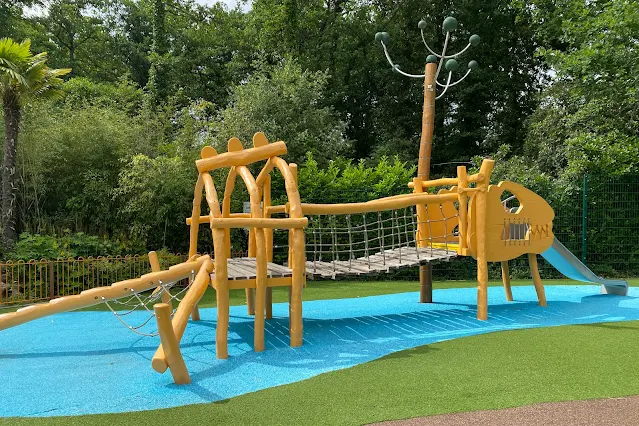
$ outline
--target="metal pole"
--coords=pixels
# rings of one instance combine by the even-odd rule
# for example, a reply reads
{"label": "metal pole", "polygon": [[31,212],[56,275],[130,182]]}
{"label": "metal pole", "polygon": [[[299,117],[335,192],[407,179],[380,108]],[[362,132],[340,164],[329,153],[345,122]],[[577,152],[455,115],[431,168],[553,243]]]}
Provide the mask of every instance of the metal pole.
{"label": "metal pole", "polygon": [[582,263],[586,264],[587,252],[587,208],[588,186],[588,175],[584,174],[583,180],[582,193]]}

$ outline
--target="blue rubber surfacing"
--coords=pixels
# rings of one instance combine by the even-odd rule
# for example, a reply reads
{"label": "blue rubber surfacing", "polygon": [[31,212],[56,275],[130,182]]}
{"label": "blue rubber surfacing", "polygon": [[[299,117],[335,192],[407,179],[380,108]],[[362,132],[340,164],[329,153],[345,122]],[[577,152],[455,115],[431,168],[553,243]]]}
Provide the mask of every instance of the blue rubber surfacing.
{"label": "blue rubber surfacing", "polygon": [[494,331],[589,323],[639,320],[639,288],[631,288],[628,297],[600,295],[598,286],[546,286],[548,308],[538,307],[534,287],[512,287],[516,302],[506,302],[502,288],[489,288],[489,321],[476,321],[476,290],[472,288],[439,290],[434,291],[435,304],[418,304],[417,292],[347,299],[304,302],[304,346],[293,349],[288,346],[288,304],[275,304],[273,308],[274,319],[267,321],[265,352],[253,353],[253,318],[246,315],[246,306],[231,307],[228,360],[215,359],[215,309],[200,309],[202,321],[189,323],[182,341],[182,352],[194,383],[184,386],[173,385],[169,371],[162,376],[151,369],[151,359],[159,343],[159,338],[142,337],[126,330],[110,312],[80,312],[60,314],[0,332],[0,417],[77,415],[148,410],[216,401],[271,387],[303,380],[325,372],[350,367],[402,350],[436,342]]}

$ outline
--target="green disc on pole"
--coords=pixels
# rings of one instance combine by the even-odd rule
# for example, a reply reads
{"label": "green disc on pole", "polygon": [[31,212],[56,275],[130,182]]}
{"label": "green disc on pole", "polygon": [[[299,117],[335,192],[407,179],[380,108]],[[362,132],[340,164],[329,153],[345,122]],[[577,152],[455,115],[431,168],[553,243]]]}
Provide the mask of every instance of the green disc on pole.
{"label": "green disc on pole", "polygon": [[474,60],[473,60],[468,63],[468,68],[472,70],[477,69],[479,66],[478,62]]}
{"label": "green disc on pole", "polygon": [[456,18],[452,17],[447,17],[443,22],[443,29],[448,32],[454,31],[457,27],[457,22]]}
{"label": "green disc on pole", "polygon": [[384,44],[388,44],[389,40],[390,42],[390,37],[389,33],[385,32],[377,32],[375,36],[375,41],[379,42],[383,42]]}
{"label": "green disc on pole", "polygon": [[459,64],[457,60],[453,59],[450,59],[446,62],[445,66],[446,70],[451,71],[455,71],[459,68]]}
{"label": "green disc on pole", "polygon": [[469,39],[469,43],[473,46],[477,46],[480,42],[480,36],[476,35],[478,34],[472,34]]}
{"label": "green disc on pole", "polygon": [[418,28],[422,30],[426,29],[428,25],[426,21],[422,20],[420,20],[418,24]]}
{"label": "green disc on pole", "polygon": [[436,63],[437,61],[437,57],[434,55],[428,55],[426,61],[428,63]]}

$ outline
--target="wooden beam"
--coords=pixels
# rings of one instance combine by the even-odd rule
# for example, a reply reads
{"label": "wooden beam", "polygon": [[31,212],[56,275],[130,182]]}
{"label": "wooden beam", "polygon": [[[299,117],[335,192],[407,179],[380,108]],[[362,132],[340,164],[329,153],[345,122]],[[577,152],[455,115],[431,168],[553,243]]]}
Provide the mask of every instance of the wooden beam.
{"label": "wooden beam", "polygon": [[308,226],[308,218],[304,217],[302,218],[214,218],[210,220],[211,228],[257,228],[280,229],[303,228]]}
{"label": "wooden beam", "polygon": [[176,384],[190,384],[191,380],[179,347],[179,343],[174,333],[171,321],[171,315],[172,309],[168,304],[163,303],[154,305],[155,315],[162,346],[166,355],[166,359],[175,383]]}
{"label": "wooden beam", "polygon": [[196,160],[196,167],[200,173],[207,172],[224,167],[235,166],[243,166],[273,157],[286,154],[287,150],[285,143],[280,141],[269,144],[264,146],[246,149],[239,151],[229,152],[217,155],[212,157]]}
{"label": "wooden beam", "polygon": [[[173,317],[172,324],[172,330],[178,342],[181,340],[189,318],[197,304],[205,292],[210,282],[210,274],[213,270],[213,263],[209,258],[207,262],[203,263],[189,289],[180,303]],[[152,367],[158,372],[163,373],[168,367],[167,356],[161,344],[152,358]]]}
{"label": "wooden beam", "polygon": [[457,201],[458,197],[457,194],[440,194],[417,193],[413,194],[408,194],[402,197],[389,197],[362,203],[326,204],[301,204],[304,215],[317,215],[348,214],[374,212],[408,207],[410,206],[424,204],[440,204],[446,201]]}
{"label": "wooden beam", "polygon": [[0,330],[2,330],[53,314],[75,310],[99,304],[103,302],[131,296],[133,292],[142,292],[157,287],[158,281],[169,282],[181,280],[189,276],[192,270],[200,268],[206,261],[210,261],[210,257],[205,255],[192,262],[190,261],[173,266],[167,270],[146,274],[138,278],[117,282],[110,286],[100,287],[83,291],[78,295],[66,296],[51,300],[47,303],[35,304],[19,309],[15,312],[0,315]]}

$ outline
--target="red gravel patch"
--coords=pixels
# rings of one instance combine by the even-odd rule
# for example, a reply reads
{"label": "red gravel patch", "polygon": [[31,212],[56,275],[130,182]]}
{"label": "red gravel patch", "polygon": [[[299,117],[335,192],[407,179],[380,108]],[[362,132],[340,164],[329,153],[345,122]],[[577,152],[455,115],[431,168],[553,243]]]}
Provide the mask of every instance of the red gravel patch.
{"label": "red gravel patch", "polygon": [[550,403],[544,403],[520,407],[497,410],[480,411],[431,416],[402,420],[384,422],[374,424],[380,426],[509,426],[639,426],[639,395],[631,397]]}

